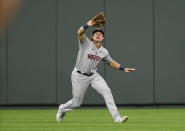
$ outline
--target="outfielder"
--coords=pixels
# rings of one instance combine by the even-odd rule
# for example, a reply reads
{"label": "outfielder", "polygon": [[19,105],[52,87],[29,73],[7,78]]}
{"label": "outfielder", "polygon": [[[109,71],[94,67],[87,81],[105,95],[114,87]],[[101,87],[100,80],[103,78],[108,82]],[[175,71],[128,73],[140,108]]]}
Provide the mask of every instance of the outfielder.
{"label": "outfielder", "polygon": [[126,68],[115,61],[111,58],[108,52],[102,45],[102,43],[104,39],[104,31],[99,28],[94,30],[92,36],[91,40],[88,39],[85,34],[85,31],[88,27],[95,26],[103,27],[105,23],[104,13],[100,13],[89,21],[84,26],[80,27],[80,28],[77,33],[78,35],[79,50],[76,62],[76,64],[71,76],[72,86],[72,92],[73,98],[66,103],[59,106],[58,112],[56,118],[58,122],[62,121],[66,112],[70,111],[75,108],[80,106],[82,103],[83,98],[86,91],[89,85],[102,95],[111,114],[114,121],[119,123],[124,122],[128,119],[128,116],[122,116],[120,115],[116,106],[110,89],[104,79],[96,72],[98,64],[102,61],[108,64],[109,64],[110,67],[127,72],[135,71],[135,69],[133,68]]}

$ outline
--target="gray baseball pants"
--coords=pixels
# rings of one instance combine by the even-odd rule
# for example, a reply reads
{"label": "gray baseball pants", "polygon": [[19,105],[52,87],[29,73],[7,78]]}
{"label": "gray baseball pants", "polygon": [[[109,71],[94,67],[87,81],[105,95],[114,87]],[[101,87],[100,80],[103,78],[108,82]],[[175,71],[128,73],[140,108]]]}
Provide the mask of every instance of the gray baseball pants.
{"label": "gray baseball pants", "polygon": [[71,76],[72,86],[72,92],[73,98],[66,103],[65,104],[61,104],[59,108],[60,109],[65,110],[63,111],[67,112],[75,108],[80,106],[82,104],[83,98],[87,89],[89,86],[90,84],[92,88],[93,88],[99,93],[102,95],[110,112],[112,116],[113,120],[118,116],[120,115],[116,106],[110,89],[105,81],[97,72],[91,76],[90,77],[83,75],[79,73],[77,73],[77,69],[75,67],[74,69]]}

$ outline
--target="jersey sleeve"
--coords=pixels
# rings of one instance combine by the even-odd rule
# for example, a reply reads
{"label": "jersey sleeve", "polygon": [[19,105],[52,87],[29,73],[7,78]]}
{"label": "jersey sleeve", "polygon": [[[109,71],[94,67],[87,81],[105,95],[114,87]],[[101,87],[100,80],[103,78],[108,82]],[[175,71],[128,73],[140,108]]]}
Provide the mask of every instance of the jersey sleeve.
{"label": "jersey sleeve", "polygon": [[85,36],[84,40],[80,41],[79,36],[78,38],[79,48],[81,49],[87,47],[91,42],[87,36]]}
{"label": "jersey sleeve", "polygon": [[106,50],[106,54],[104,58],[103,57],[103,61],[105,64],[109,64],[112,63],[113,60],[110,56],[109,52]]}

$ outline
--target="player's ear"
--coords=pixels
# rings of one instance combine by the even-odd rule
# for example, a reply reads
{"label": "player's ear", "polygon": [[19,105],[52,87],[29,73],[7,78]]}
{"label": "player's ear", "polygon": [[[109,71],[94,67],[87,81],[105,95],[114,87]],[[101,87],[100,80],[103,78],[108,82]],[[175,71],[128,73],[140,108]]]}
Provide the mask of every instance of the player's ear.
{"label": "player's ear", "polygon": [[104,37],[102,41],[103,43],[104,41]]}
{"label": "player's ear", "polygon": [[93,41],[93,34],[91,37],[91,41]]}
{"label": "player's ear", "polygon": [[93,37],[91,37],[91,41],[93,41]]}
{"label": "player's ear", "polygon": [[103,42],[105,38],[104,39],[104,35],[103,38],[102,42]]}

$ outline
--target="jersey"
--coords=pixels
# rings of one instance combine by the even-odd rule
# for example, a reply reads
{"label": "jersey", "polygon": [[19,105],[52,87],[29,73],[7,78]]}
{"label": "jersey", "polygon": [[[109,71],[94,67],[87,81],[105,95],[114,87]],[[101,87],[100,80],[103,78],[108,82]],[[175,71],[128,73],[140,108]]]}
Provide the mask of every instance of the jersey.
{"label": "jersey", "polygon": [[108,52],[107,49],[105,49],[101,44],[101,46],[98,50],[96,47],[93,43],[93,42],[88,39],[89,38],[85,36],[84,40],[80,41],[78,37],[79,49],[75,66],[77,70],[81,71],[83,73],[87,73],[87,74],[91,73],[95,73],[97,71],[97,67],[100,62],[103,61],[107,64],[109,64],[113,61]]}

